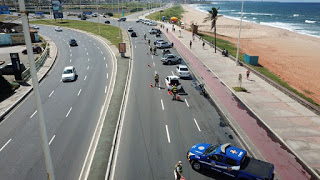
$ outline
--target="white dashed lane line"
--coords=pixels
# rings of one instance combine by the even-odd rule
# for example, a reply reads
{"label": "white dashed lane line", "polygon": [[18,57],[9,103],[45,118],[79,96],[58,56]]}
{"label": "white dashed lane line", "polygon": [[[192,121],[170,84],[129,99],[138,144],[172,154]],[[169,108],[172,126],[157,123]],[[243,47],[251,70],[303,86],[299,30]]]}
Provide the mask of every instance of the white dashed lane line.
{"label": "white dashed lane line", "polygon": [[53,135],[53,136],[49,142],[49,146],[51,144],[55,137],[55,135]]}
{"label": "white dashed lane line", "polygon": [[153,61],[153,66],[155,66],[155,63]]}
{"label": "white dashed lane line", "polygon": [[87,76],[86,77],[85,75],[84,80],[86,80]]}
{"label": "white dashed lane line", "polygon": [[107,86],[105,86],[105,94],[107,91]]}
{"label": "white dashed lane line", "polygon": [[168,125],[166,125],[166,129],[167,137],[169,144],[171,142],[170,139],[169,130],[168,129]]}
{"label": "white dashed lane line", "polygon": [[153,60],[153,55],[151,55],[151,56]]}
{"label": "white dashed lane line", "polygon": [[69,55],[72,57],[72,54]]}
{"label": "white dashed lane line", "polygon": [[66,115],[66,119],[70,113],[72,109],[72,107],[71,107]]}
{"label": "white dashed lane line", "polygon": [[104,56],[104,61],[106,59]]}
{"label": "white dashed lane line", "polygon": [[100,49],[100,47],[98,47],[96,48]]}
{"label": "white dashed lane line", "polygon": [[103,54],[102,50],[101,53],[102,54]]}
{"label": "white dashed lane line", "polygon": [[106,65],[106,69],[108,67],[107,63]]}
{"label": "white dashed lane line", "polygon": [[88,56],[88,51],[87,54]]}
{"label": "white dashed lane line", "polygon": [[171,71],[173,76],[174,76],[174,75],[173,71]]}
{"label": "white dashed lane line", "polygon": [[72,61],[72,59],[70,59],[70,64]]}
{"label": "white dashed lane line", "polygon": [[12,139],[9,139],[2,147],[0,150],[0,152],[10,143]]}
{"label": "white dashed lane line", "polygon": [[189,105],[187,101],[187,99],[185,99],[186,104],[189,108]]}
{"label": "white dashed lane line", "polygon": [[37,109],[30,117],[30,119],[37,113]]}
{"label": "white dashed lane line", "polygon": [[89,57],[88,60],[89,61],[90,61]]}
{"label": "white dashed lane line", "polygon": [[78,96],[79,96],[82,90],[80,89],[77,95]]}
{"label": "white dashed lane line", "polygon": [[72,51],[70,48],[70,53]]}
{"label": "white dashed lane line", "polygon": [[201,131],[200,127],[199,127],[197,122],[195,118],[194,121],[199,131]]}
{"label": "white dashed lane line", "polygon": [[135,47],[136,49],[136,44]]}
{"label": "white dashed lane line", "polygon": [[86,47],[85,50],[87,50]]}
{"label": "white dashed lane line", "polygon": [[49,95],[48,97],[50,98],[54,92],[54,89]]}
{"label": "white dashed lane line", "polygon": [[89,66],[88,65],[87,70],[89,70]]}
{"label": "white dashed lane line", "polygon": [[93,44],[96,45],[96,43]]}
{"label": "white dashed lane line", "polygon": [[162,108],[164,110],[163,100],[161,98],[161,102]]}
{"label": "white dashed lane line", "polygon": [[108,78],[108,72],[107,74],[107,80]]}

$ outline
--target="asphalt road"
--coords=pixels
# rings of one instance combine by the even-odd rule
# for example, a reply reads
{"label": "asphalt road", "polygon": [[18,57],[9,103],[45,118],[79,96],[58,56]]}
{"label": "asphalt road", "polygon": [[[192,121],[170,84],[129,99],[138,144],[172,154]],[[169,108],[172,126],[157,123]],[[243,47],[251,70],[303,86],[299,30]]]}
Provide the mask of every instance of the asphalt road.
{"label": "asphalt road", "polygon": [[[39,32],[51,38],[56,44],[59,50],[59,55],[56,64],[46,78],[40,85],[40,90],[44,113],[47,124],[48,135],[56,179],[78,179],[91,139],[93,132],[99,118],[104,101],[108,91],[112,68],[111,54],[101,42],[90,36],[78,32],[65,29],[61,32],[55,32],[54,27],[40,26]],[[33,93],[22,102],[0,125],[0,179],[12,180],[27,179],[34,180],[47,178],[39,131],[38,120]],[[64,67],[70,65],[75,66],[78,76],[77,81],[65,83],[61,82],[61,74]],[[70,47],[68,42],[70,38],[75,38],[78,42],[78,47]]]}
{"label": "asphalt road", "polygon": [[[198,143],[212,143],[212,144],[229,142],[236,146],[241,147],[240,143],[232,131],[224,122],[217,112],[212,103],[207,99],[200,95],[196,79],[182,80],[181,83],[185,91],[188,95],[181,96],[182,101],[172,101],[164,84],[164,78],[169,75],[175,72],[176,65],[163,65],[160,60],[161,54],[160,49],[157,56],[148,55],[149,47],[143,39],[144,32],[154,45],[155,35],[149,35],[148,32],[152,27],[138,23],[128,17],[128,22],[121,22],[121,27],[126,28],[133,27],[134,31],[138,33],[138,38],[132,38],[133,59],[133,69],[128,101],[122,128],[121,135],[114,168],[113,179],[119,179],[123,180],[128,179],[174,179],[173,169],[178,160],[183,161],[184,176],[188,179],[225,179],[228,177],[215,175],[204,170],[201,174],[193,170],[187,161],[186,154],[190,147]],[[154,83],[153,77],[156,70],[160,76],[160,89],[156,87],[150,88],[150,82]],[[163,34],[160,39],[167,40]],[[176,54],[178,53],[173,49],[170,49]]]}

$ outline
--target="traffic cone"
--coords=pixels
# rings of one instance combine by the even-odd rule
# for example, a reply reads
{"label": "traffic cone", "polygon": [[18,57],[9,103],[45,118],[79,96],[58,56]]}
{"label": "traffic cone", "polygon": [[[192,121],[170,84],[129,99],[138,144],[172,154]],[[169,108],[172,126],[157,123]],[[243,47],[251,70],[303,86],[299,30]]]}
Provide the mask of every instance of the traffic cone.
{"label": "traffic cone", "polygon": [[152,82],[151,80],[150,85],[150,87],[153,87]]}
{"label": "traffic cone", "polygon": [[172,91],[168,91],[168,95],[172,95]]}
{"label": "traffic cone", "polygon": [[148,55],[149,55],[148,51],[147,54]]}
{"label": "traffic cone", "polygon": [[149,63],[147,66],[150,67]]}
{"label": "traffic cone", "polygon": [[180,95],[178,94],[177,96],[177,100],[180,100]]}

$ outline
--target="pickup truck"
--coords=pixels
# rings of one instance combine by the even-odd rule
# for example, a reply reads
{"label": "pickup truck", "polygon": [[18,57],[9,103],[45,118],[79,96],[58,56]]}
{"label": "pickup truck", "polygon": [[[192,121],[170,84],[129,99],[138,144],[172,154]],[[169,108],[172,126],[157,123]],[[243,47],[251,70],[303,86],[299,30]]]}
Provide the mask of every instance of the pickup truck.
{"label": "pickup truck", "polygon": [[274,169],[274,165],[270,163],[255,159],[247,156],[247,152],[246,151],[236,147],[230,146],[230,143],[213,145],[211,144],[201,143],[193,146],[191,148],[187,153],[187,157],[193,169],[197,171],[204,169],[212,170],[240,180],[269,180],[273,179],[274,174],[273,173]]}

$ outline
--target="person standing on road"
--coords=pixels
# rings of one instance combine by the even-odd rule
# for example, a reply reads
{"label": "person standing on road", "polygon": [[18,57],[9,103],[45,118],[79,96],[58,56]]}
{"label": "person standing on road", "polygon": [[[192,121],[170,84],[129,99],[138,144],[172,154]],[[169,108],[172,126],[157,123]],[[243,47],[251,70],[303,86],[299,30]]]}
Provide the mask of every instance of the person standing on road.
{"label": "person standing on road", "polygon": [[146,40],[146,32],[144,35],[144,40]]}
{"label": "person standing on road", "polygon": [[192,46],[192,41],[190,39],[190,50]]}
{"label": "person standing on road", "polygon": [[247,79],[249,79],[250,71],[251,70],[247,70],[246,75],[247,75]]}
{"label": "person standing on road", "polygon": [[202,44],[203,48],[204,50],[205,44],[205,43],[204,40]]}
{"label": "person standing on road", "polygon": [[155,47],[154,45],[153,51],[154,55],[156,55],[157,51],[156,45]]}
{"label": "person standing on road", "polygon": [[148,46],[150,47],[150,53],[152,53],[152,46]]}
{"label": "person standing on road", "polygon": [[183,177],[182,174],[182,161],[177,161],[179,162],[175,165],[175,169],[176,179],[179,180]]}
{"label": "person standing on road", "polygon": [[148,39],[148,44],[150,47],[150,39]]}
{"label": "person standing on road", "polygon": [[172,101],[173,100],[176,100],[176,94],[178,93],[177,84],[175,84],[172,89],[173,97]]}

